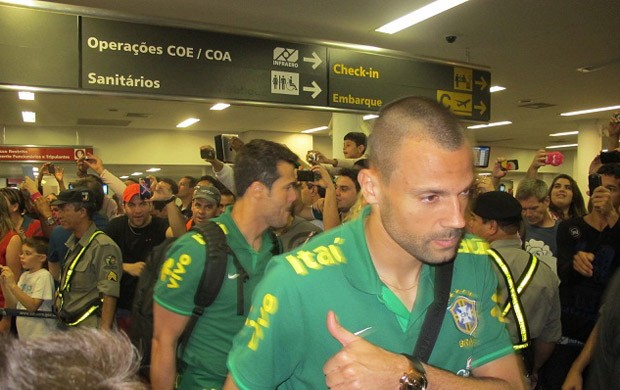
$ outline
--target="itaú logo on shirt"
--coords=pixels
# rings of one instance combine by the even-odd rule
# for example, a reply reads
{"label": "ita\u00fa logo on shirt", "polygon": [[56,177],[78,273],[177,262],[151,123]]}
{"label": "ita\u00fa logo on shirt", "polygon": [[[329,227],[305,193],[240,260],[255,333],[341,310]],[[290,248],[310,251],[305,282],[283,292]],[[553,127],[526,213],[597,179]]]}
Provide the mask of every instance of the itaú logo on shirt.
{"label": "ita\u00fa logo on shirt", "polygon": [[166,286],[168,288],[179,288],[179,284],[183,279],[183,275],[187,272],[186,267],[191,264],[192,260],[188,254],[182,254],[176,262],[173,258],[168,258],[162,266],[160,277],[161,280],[167,283]]}
{"label": "ita\u00fa logo on shirt", "polygon": [[258,318],[252,319],[248,317],[244,325],[254,329],[248,345],[249,348],[255,351],[258,349],[260,341],[264,338],[264,330],[268,329],[270,325],[270,317],[278,311],[278,299],[273,295],[268,293],[263,296],[262,304],[258,312]]}
{"label": "ita\u00fa logo on shirt", "polygon": [[319,270],[326,266],[338,265],[347,262],[346,258],[343,253],[340,247],[344,242],[345,240],[339,237],[336,237],[333,244],[318,246],[310,250],[303,250],[297,251],[294,255],[292,254],[287,255],[286,258],[297,274],[302,275],[307,275],[309,269],[314,270]]}

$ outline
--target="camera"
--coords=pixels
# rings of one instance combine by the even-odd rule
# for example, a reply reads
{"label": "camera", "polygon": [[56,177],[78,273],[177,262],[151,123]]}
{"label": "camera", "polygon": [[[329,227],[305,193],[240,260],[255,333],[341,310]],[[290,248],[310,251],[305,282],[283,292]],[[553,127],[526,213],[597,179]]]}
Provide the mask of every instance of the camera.
{"label": "camera", "polygon": [[216,158],[216,154],[214,149],[210,148],[201,148],[200,151],[200,155],[202,159],[209,160],[213,160]]}
{"label": "camera", "polygon": [[321,174],[318,172],[310,170],[298,170],[297,173],[297,181],[309,182],[313,182],[317,181],[321,179]]}
{"label": "camera", "polygon": [[49,174],[55,174],[56,170],[54,164],[51,164],[51,162],[48,166],[48,170]]}
{"label": "camera", "polygon": [[600,157],[601,162],[602,164],[615,163],[619,163],[620,161],[620,151],[614,150],[615,151],[601,152]]}
{"label": "camera", "polygon": [[601,176],[597,173],[593,173],[588,176],[588,181],[589,195],[592,196],[594,191],[597,187],[601,186],[602,184]]}
{"label": "camera", "polygon": [[313,164],[317,164],[318,162],[318,156],[317,152],[308,152],[306,158],[308,163]]}
{"label": "camera", "polygon": [[457,36],[455,35],[446,35],[445,38],[446,42],[452,44],[450,43],[454,43],[457,39]]}

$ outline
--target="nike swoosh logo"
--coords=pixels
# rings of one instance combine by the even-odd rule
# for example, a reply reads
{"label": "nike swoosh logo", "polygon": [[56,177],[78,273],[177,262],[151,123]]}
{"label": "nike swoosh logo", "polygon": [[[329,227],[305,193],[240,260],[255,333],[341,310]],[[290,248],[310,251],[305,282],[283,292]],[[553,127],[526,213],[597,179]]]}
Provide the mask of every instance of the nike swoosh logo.
{"label": "nike swoosh logo", "polygon": [[238,273],[234,274],[228,274],[228,279],[235,279],[239,277],[241,275]]}

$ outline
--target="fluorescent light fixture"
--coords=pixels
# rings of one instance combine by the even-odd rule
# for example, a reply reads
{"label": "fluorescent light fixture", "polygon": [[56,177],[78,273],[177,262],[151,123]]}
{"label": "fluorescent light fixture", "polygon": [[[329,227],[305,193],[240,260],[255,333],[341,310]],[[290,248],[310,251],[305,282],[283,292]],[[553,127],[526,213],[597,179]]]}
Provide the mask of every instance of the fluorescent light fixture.
{"label": "fluorescent light fixture", "polygon": [[24,122],[31,123],[35,123],[36,121],[36,113],[31,111],[22,111],[22,117]]}
{"label": "fluorescent light fixture", "polygon": [[214,105],[209,109],[211,110],[220,111],[225,109],[231,106],[229,105],[231,104],[223,103],[218,103]]}
{"label": "fluorescent light fixture", "polygon": [[124,176],[119,176],[120,179],[127,179],[130,177],[127,175],[122,175]]}
{"label": "fluorescent light fixture", "polygon": [[143,174],[142,172],[135,172],[130,175],[132,176],[139,176]]}
{"label": "fluorescent light fixture", "polygon": [[579,145],[577,144],[566,144],[562,145],[557,145],[547,146],[544,148],[549,149],[555,149],[564,148],[575,147]]}
{"label": "fluorescent light fixture", "polygon": [[554,137],[562,136],[575,135],[579,134],[579,131],[571,131],[567,132],[562,132],[550,134],[548,135]]}
{"label": "fluorescent light fixture", "polygon": [[478,176],[491,176],[491,173],[479,173]]}
{"label": "fluorescent light fixture", "polygon": [[505,87],[501,86],[491,86],[490,88],[490,92],[492,93],[502,91],[506,89]]}
{"label": "fluorescent light fixture", "polygon": [[19,91],[18,94],[19,99],[22,100],[31,100],[31,101],[35,100],[35,95],[33,92],[23,91]]}
{"label": "fluorescent light fixture", "polygon": [[322,126],[314,128],[313,128],[301,131],[301,133],[305,133],[305,134],[317,132],[323,130],[328,129],[328,126]]}
{"label": "fluorescent light fixture", "polygon": [[161,168],[157,168],[153,167],[155,168],[150,168],[145,171],[147,172],[157,172],[161,170]]}
{"label": "fluorescent light fixture", "polygon": [[620,109],[620,105],[616,105],[616,106],[603,107],[591,109],[577,111],[562,113],[559,115],[564,116],[571,116],[582,115],[586,114],[613,110]]}
{"label": "fluorescent light fixture", "polygon": [[200,121],[200,119],[194,118],[188,118],[180,123],[175,127],[180,128],[185,128],[194,124]]}
{"label": "fluorescent light fixture", "polygon": [[414,25],[439,14],[468,1],[469,0],[437,0],[419,9],[377,28],[375,31],[383,33],[392,34]]}
{"label": "fluorescent light fixture", "polygon": [[379,115],[373,114],[370,114],[363,116],[363,120],[369,120],[374,119],[379,117]]}
{"label": "fluorescent light fixture", "polygon": [[466,128],[471,129],[476,129],[483,128],[500,126],[512,124],[512,122],[510,121],[499,121],[501,122],[496,122],[485,124],[469,126]]}

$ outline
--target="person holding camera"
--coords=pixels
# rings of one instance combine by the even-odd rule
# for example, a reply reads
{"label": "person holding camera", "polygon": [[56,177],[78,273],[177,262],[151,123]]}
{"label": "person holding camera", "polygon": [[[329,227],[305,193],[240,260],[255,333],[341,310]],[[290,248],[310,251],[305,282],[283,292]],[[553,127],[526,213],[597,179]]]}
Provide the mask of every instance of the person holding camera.
{"label": "person holding camera", "polygon": [[335,173],[342,168],[353,168],[358,161],[365,159],[367,144],[367,135],[361,132],[348,132],[343,139],[343,154],[346,159],[328,158],[320,151],[312,150],[307,152],[306,158],[309,163],[314,164],[322,164],[326,165],[330,173]]}

